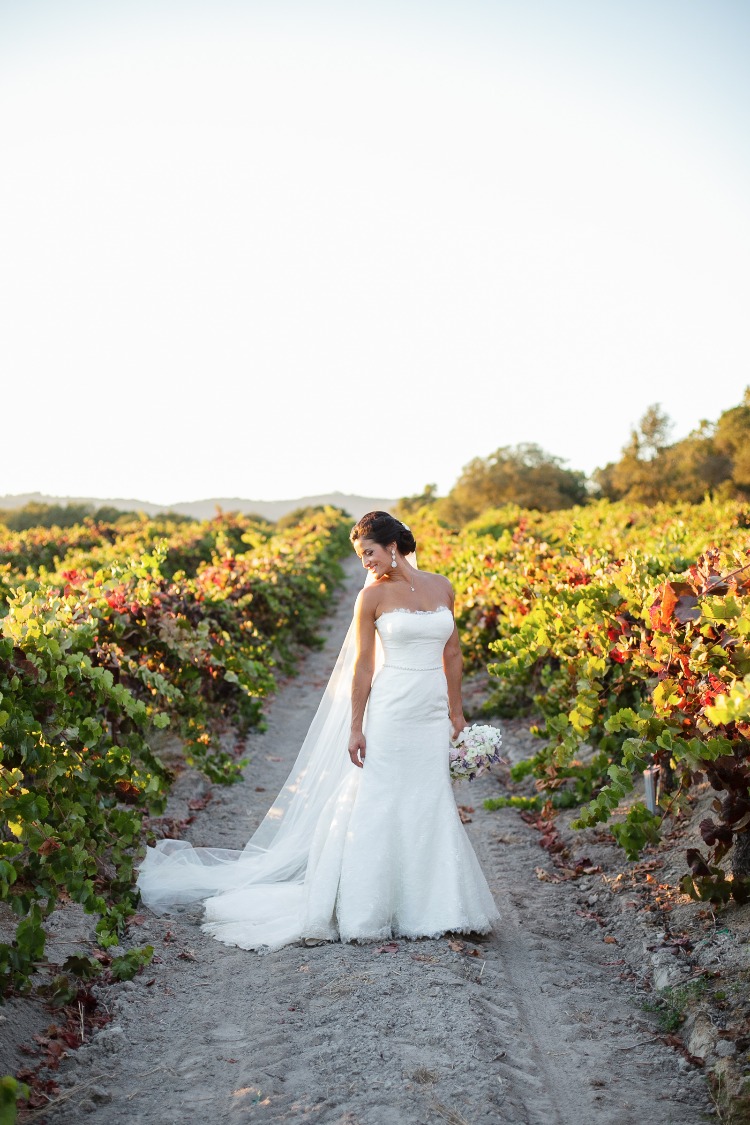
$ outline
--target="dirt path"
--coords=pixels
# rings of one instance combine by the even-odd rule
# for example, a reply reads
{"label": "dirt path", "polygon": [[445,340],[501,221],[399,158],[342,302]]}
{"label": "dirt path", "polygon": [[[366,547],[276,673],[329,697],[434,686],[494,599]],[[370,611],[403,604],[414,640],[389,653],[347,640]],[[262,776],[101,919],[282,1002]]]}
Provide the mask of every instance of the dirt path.
{"label": "dirt path", "polygon": [[[264,957],[224,946],[204,936],[196,924],[199,912],[168,919],[147,915],[130,931],[131,944],[153,943],[160,960],[131,982],[100,990],[114,1017],[112,1023],[60,1066],[63,1099],[43,1119],[61,1125],[86,1121],[106,1123],[285,1122],[350,1125],[424,1125],[437,1121],[526,1125],[690,1125],[711,1119],[703,1075],[657,1039],[653,1023],[638,1007],[629,986],[618,979],[617,954],[575,913],[580,904],[572,887],[539,882],[533,870],[547,861],[536,836],[512,811],[488,814],[481,808],[482,797],[497,790],[491,779],[479,779],[456,796],[476,809],[467,828],[504,918],[498,934],[480,944],[439,939],[398,943],[395,952],[378,952],[375,946],[290,947]],[[267,733],[252,737],[247,781],[228,790],[214,789],[214,798],[191,826],[189,837],[195,844],[242,846],[283,781],[311,717],[348,622],[361,571],[353,566],[324,650],[307,657],[299,677],[284,685],[269,709]],[[184,777],[169,811],[182,816],[197,779]]]}

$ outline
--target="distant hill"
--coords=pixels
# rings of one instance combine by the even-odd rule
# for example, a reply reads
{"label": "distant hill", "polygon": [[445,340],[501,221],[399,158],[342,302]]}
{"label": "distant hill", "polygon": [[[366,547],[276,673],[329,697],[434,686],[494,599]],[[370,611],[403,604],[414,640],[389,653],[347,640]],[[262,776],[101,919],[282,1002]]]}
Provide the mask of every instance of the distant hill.
{"label": "distant hill", "polygon": [[86,504],[95,508],[112,507],[124,511],[141,511],[149,515],[170,511],[206,520],[215,514],[218,507],[225,511],[238,511],[275,520],[298,508],[326,504],[342,508],[356,520],[368,511],[377,510],[391,511],[397,502],[393,499],[377,499],[336,492],[329,494],[274,501],[253,500],[235,497],[231,498],[217,498],[177,503],[166,506],[136,499],[79,497],[63,497],[37,493],[0,496],[0,509],[10,510],[22,507],[29,503],[54,504]]}

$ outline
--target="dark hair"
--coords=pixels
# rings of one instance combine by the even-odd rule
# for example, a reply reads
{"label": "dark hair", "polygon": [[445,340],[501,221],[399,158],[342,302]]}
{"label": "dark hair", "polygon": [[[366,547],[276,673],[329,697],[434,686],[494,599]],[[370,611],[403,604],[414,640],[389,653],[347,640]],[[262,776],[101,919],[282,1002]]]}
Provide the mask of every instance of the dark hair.
{"label": "dark hair", "polygon": [[416,540],[408,527],[390,514],[380,511],[373,511],[364,515],[351,530],[350,539],[353,544],[358,540],[367,538],[385,547],[395,542],[401,554],[406,555],[416,551]]}

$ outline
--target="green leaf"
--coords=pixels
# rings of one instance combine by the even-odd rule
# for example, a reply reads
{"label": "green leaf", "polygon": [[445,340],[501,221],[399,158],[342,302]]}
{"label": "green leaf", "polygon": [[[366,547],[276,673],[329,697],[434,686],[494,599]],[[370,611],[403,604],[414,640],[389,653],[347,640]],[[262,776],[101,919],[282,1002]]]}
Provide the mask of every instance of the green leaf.
{"label": "green leaf", "polygon": [[150,962],[154,954],[154,948],[150,944],[143,947],[131,949],[126,953],[113,959],[110,968],[110,972],[115,980],[129,980],[144,966]]}
{"label": "green leaf", "polygon": [[9,1075],[0,1077],[0,1125],[15,1125],[17,1118],[17,1101],[22,1100],[30,1098],[30,1089],[28,1085]]}

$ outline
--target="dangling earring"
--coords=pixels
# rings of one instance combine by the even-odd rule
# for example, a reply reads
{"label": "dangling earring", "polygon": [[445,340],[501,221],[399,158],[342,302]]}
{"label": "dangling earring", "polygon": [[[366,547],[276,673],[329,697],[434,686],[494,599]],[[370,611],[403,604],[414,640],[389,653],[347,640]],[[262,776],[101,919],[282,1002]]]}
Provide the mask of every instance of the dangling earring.
{"label": "dangling earring", "polygon": [[392,548],[392,558],[391,567],[396,569],[397,565],[395,548]]}

